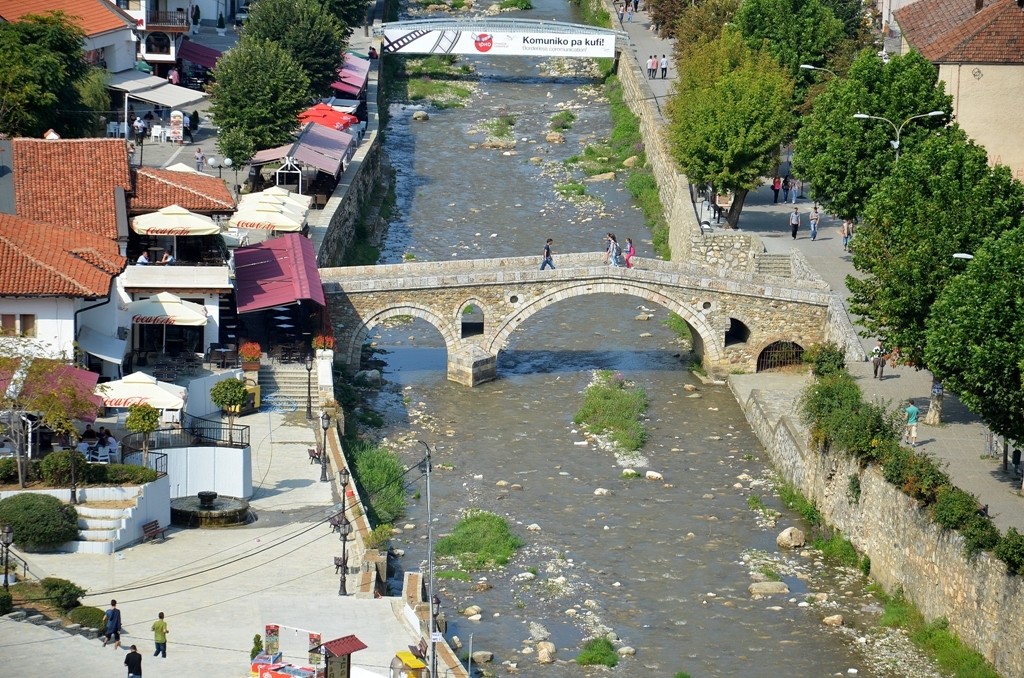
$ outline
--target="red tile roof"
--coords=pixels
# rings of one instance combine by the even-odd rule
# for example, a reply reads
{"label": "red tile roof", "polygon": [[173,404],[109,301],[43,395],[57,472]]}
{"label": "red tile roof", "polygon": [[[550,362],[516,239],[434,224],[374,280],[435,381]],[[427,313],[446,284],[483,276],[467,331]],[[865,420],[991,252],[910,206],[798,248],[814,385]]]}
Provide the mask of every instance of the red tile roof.
{"label": "red tile roof", "polygon": [[114,240],[117,236],[115,187],[131,190],[127,152],[124,140],[103,139],[45,140],[18,138],[12,140],[16,214],[25,218],[74,228],[81,232],[98,235]]}
{"label": "red tile roof", "polygon": [[229,190],[223,180],[202,174],[151,168],[138,168],[135,173],[136,179],[134,193],[129,199],[128,207],[130,214],[141,214],[155,211],[173,204],[179,205],[191,211],[202,213],[229,212],[235,210],[235,203]]}
{"label": "red tile roof", "polygon": [[0,214],[0,281],[0,295],[15,296],[105,297],[109,293],[111,280],[125,268],[127,260],[118,255],[118,246],[113,240],[72,228],[43,223],[12,215]]}
{"label": "red tile roof", "polygon": [[38,15],[54,11],[62,11],[82,27],[87,36],[94,36],[116,30],[136,27],[136,21],[129,15],[107,0],[0,0],[0,16],[9,21],[15,21],[28,14]]}
{"label": "red tile roof", "polygon": [[938,63],[971,63],[1024,64],[1024,11],[1012,0],[986,0],[983,8],[976,12],[973,0],[919,0],[893,13],[907,42],[929,60]]}

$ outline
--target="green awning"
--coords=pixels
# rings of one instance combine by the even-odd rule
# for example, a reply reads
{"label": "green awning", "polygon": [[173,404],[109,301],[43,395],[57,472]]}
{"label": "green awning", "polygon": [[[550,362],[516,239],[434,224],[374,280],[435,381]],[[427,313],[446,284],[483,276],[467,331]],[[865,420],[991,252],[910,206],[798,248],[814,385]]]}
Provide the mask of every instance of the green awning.
{"label": "green awning", "polygon": [[146,73],[151,74],[153,73],[153,67],[144,61],[137,61],[135,66],[135,70]]}

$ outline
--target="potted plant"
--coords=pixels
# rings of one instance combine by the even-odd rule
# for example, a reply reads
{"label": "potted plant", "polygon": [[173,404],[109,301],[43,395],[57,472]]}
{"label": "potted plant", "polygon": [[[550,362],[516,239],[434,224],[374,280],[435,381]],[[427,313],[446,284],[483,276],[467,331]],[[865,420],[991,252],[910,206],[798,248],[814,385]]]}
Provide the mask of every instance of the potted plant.
{"label": "potted plant", "polygon": [[222,37],[225,36],[226,26],[224,16],[221,12],[218,17],[217,26],[217,34]]}
{"label": "potted plant", "polygon": [[260,362],[262,355],[262,348],[257,342],[249,341],[241,345],[238,352],[242,367],[244,371],[258,371],[260,366]]}
{"label": "potted plant", "polygon": [[311,344],[314,351],[319,355],[321,355],[321,351],[333,350],[335,346],[335,339],[333,335],[327,334],[318,334],[313,337]]}

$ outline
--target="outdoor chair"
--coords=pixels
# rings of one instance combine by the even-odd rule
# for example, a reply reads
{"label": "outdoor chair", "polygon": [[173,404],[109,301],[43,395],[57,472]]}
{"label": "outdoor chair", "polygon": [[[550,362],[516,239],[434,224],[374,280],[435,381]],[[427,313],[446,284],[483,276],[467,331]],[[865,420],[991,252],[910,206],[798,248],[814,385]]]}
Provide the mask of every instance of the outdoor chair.
{"label": "outdoor chair", "polygon": [[162,141],[164,137],[164,131],[162,125],[154,125],[151,129],[151,141]]}

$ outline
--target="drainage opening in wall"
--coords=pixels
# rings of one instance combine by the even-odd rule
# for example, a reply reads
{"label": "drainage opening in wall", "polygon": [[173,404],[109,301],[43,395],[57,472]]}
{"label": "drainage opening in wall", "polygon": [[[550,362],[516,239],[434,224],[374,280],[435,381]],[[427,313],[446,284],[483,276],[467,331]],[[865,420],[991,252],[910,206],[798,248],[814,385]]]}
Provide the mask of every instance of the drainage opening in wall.
{"label": "drainage opening in wall", "polygon": [[511,295],[509,298],[509,303],[513,304],[517,304],[519,301],[519,299],[517,295]]}

